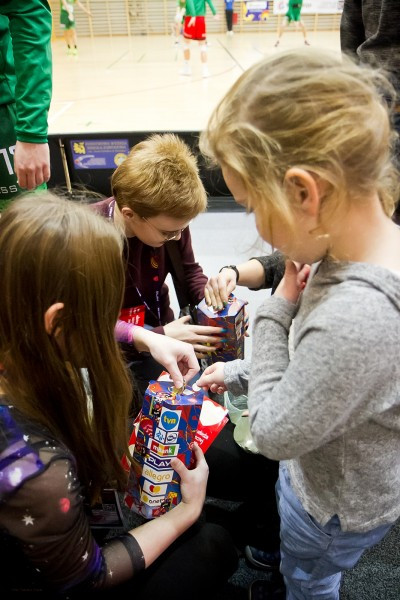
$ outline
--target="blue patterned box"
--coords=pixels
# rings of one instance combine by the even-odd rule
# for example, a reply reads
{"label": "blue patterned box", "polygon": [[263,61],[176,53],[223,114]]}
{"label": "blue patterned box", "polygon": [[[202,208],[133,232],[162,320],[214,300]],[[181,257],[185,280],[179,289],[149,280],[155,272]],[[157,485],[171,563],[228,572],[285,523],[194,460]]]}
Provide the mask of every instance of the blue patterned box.
{"label": "blue patterned box", "polygon": [[222,347],[213,352],[208,353],[207,361],[208,365],[219,361],[226,362],[231,360],[244,358],[245,313],[245,308],[246,302],[237,298],[231,294],[228,299],[228,305],[222,310],[218,312],[214,312],[213,308],[206,305],[205,300],[201,301],[197,308],[197,321],[199,325],[221,327],[228,330],[220,336],[227,340]]}
{"label": "blue patterned box", "polygon": [[125,502],[130,509],[150,519],[161,515],[177,505],[181,501],[180,478],[170,465],[171,459],[176,456],[188,467],[190,463],[192,452],[191,448],[197,430],[204,394],[203,390],[195,391],[189,386],[181,393],[175,395],[173,384],[167,381],[151,381],[146,391],[133,454],[130,460],[130,472]]}

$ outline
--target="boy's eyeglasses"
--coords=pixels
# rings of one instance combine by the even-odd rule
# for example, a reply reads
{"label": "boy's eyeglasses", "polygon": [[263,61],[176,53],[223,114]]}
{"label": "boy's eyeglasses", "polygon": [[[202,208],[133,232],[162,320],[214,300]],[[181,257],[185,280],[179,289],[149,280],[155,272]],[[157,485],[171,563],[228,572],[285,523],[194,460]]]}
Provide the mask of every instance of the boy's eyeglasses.
{"label": "boy's eyeglasses", "polygon": [[190,224],[190,222],[183,228],[173,231],[167,232],[159,229],[150,222],[147,218],[143,217],[140,217],[148,224],[163,237],[165,242],[171,241],[177,238]]}

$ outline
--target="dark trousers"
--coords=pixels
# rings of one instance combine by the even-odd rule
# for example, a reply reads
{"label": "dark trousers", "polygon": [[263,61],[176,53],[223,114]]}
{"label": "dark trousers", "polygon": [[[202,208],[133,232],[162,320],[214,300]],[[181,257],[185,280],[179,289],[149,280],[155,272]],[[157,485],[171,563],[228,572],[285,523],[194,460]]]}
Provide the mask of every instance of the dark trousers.
{"label": "dark trousers", "polygon": [[267,551],[278,550],[280,543],[279,531],[280,522],[276,499],[275,486],[278,479],[279,469],[279,462],[268,459],[261,455],[244,451],[235,441],[233,437],[234,425],[229,421],[213,443],[207,451],[205,457],[209,466],[209,476],[207,490],[207,495],[213,498],[242,503],[237,510],[227,512],[219,511],[221,518],[219,522],[231,532],[240,547],[248,544]]}
{"label": "dark trousers", "polygon": [[[153,600],[161,598],[165,600],[199,600],[219,598],[219,594],[228,580],[238,567],[238,553],[228,532],[218,525],[199,520],[172,544],[162,554],[151,566],[124,583],[102,591],[96,590],[74,588],[63,594],[49,593],[42,589],[25,589],[21,592],[16,591],[16,597],[26,597],[30,600],[76,600],[83,596],[87,600],[103,599],[108,600]],[[13,597],[12,591],[8,596]]]}
{"label": "dark trousers", "polygon": [[124,598],[176,600],[202,600],[215,597],[236,569],[238,564],[238,554],[235,548],[231,537],[228,532],[218,525],[198,522],[173,543],[151,566],[127,583],[104,592],[104,598]]}
{"label": "dark trousers", "polygon": [[227,28],[228,31],[232,31],[233,21],[233,9],[226,9],[225,12]]}

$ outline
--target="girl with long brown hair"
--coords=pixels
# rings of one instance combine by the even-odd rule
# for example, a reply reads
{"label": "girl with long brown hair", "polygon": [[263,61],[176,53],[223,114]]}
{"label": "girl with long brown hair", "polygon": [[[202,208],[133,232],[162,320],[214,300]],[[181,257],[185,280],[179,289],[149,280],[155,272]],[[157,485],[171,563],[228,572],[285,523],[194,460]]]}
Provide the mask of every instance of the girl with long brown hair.
{"label": "girl with long brown hair", "polygon": [[[74,595],[77,590],[98,591],[114,587],[122,594],[134,576],[154,563],[150,569],[135,578],[134,589],[140,596],[153,597],[169,582],[165,597],[186,598],[189,591],[204,594],[208,573],[221,584],[235,568],[236,554],[225,531],[212,525],[193,526],[181,541],[163,553],[181,534],[195,524],[201,512],[205,495],[208,467],[199,448],[195,448],[196,468],[189,472],[177,458],[171,464],[181,477],[183,501],[169,513],[109,541],[106,546],[100,547],[92,536],[85,507],[94,501],[103,487],[112,483],[121,488],[126,480],[119,460],[126,447],[126,419],[132,394],[131,381],[114,337],[114,327],[119,314],[124,288],[124,269],[122,259],[122,241],[116,228],[87,207],[48,194],[19,198],[2,216],[0,223],[0,282],[2,293],[0,308],[0,360],[1,366],[0,433],[0,560],[2,567],[2,589],[11,593],[26,591],[53,598],[60,594]],[[152,340],[161,338],[164,358],[190,376],[195,358],[192,346],[138,329],[138,346],[151,351]],[[197,565],[183,577],[173,577],[173,569],[182,568],[182,558]],[[217,562],[216,555],[223,552],[225,559]]]}

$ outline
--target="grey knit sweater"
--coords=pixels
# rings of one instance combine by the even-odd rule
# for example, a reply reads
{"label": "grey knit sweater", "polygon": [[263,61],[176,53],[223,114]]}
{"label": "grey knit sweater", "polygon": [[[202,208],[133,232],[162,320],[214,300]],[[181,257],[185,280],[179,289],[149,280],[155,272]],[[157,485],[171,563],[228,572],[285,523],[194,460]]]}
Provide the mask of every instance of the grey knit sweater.
{"label": "grey knit sweater", "polygon": [[254,324],[252,356],[251,361],[234,361],[225,365],[225,383],[234,394],[246,393],[248,381],[250,419],[253,438],[261,453],[272,459],[287,461],[293,488],[307,511],[323,525],[335,514],[339,516],[343,530],[365,531],[396,520],[400,513],[400,276],[380,267],[363,263],[338,263],[323,261],[309,282],[302,296],[293,325],[294,352],[290,360],[288,348],[289,329],[296,312],[296,305],[276,296],[268,297],[258,309]]}
{"label": "grey knit sweater", "polygon": [[390,72],[392,81],[398,93],[400,93],[400,0],[345,0],[340,28],[341,44],[342,51],[358,57],[361,62],[383,67]]}

